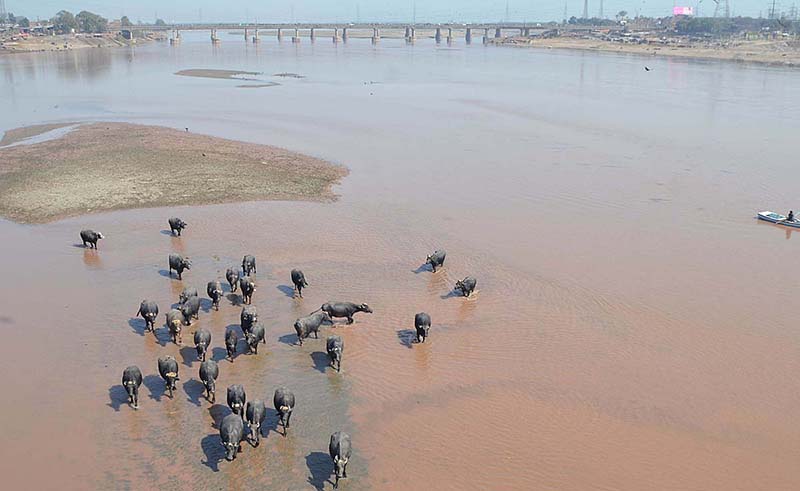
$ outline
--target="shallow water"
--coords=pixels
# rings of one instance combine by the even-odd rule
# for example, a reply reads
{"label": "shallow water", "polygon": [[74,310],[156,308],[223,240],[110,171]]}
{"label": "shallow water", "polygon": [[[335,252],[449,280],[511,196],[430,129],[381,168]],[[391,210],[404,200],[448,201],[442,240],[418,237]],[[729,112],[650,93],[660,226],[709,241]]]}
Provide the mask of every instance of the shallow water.
{"label": "shallow water", "polygon": [[[259,47],[227,38],[216,48],[199,33],[175,48],[160,43],[136,48],[0,57],[0,130],[41,122],[115,120],[189,127],[191,131],[281,146],[343,163],[351,168],[335,204],[264,203],[114,212],[32,227],[0,222],[5,252],[0,259],[8,284],[0,300],[0,325],[6,337],[0,348],[0,412],[6,422],[0,453],[0,471],[31,487],[108,488],[245,488],[255,482],[276,489],[330,488],[327,439],[338,428],[351,432],[356,450],[345,489],[666,489],[798,489],[800,434],[794,420],[800,409],[800,338],[790,308],[796,283],[792,232],[754,221],[755,210],[791,208],[798,174],[791,147],[799,115],[797,71],[711,62],[653,59],[624,56],[469,46],[435,47],[430,40],[407,46],[400,41],[296,44],[265,38]],[[250,253],[259,259],[255,302],[267,331],[266,349],[221,364],[216,407],[201,398],[192,350],[168,344],[165,331],[142,335],[143,322],[131,319],[142,297],[155,299],[164,314],[183,286],[165,276],[166,256],[174,250],[194,260],[183,282],[199,289]],[[272,431],[257,450],[248,446],[234,463],[223,462],[214,424],[226,414],[224,389],[243,382],[250,398],[265,398],[270,408],[273,388],[286,384],[299,398],[289,439]],[[369,303],[375,314],[357,314],[355,325],[323,329],[345,337],[343,373],[324,369],[324,339],[295,347],[291,322],[331,299]],[[136,363],[152,377],[157,358],[167,352],[178,358],[182,378],[173,401],[163,395],[160,380],[146,377],[137,412],[127,407],[119,378],[124,367]],[[238,91],[235,81],[177,77],[174,72],[192,67],[301,74],[305,79],[262,77],[282,84],[263,91]],[[203,312],[195,325],[210,328],[218,358],[226,326],[237,325],[240,308],[227,300],[218,312]],[[414,314],[423,309],[433,316],[432,337],[423,345],[409,344]],[[302,301],[287,296],[291,268],[302,267],[311,285]],[[107,234],[97,253],[72,246],[85,226]],[[426,254],[440,247],[448,250],[447,266],[437,275],[418,269]],[[478,294],[468,300],[449,294],[455,281],[468,274],[478,278]],[[191,223],[181,240],[161,233],[173,214]]]}

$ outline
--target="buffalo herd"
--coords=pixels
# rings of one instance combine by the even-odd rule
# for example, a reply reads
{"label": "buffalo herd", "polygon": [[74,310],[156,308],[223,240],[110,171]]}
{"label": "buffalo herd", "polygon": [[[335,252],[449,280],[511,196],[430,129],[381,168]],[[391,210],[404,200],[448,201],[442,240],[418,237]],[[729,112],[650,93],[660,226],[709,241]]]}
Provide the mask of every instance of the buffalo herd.
{"label": "buffalo herd", "polygon": [[[233,461],[241,450],[241,442],[247,439],[254,446],[259,446],[262,426],[267,414],[267,405],[260,399],[248,401],[244,387],[238,383],[227,387],[227,403],[231,411],[219,424],[220,437],[227,461]],[[240,291],[243,305],[240,317],[240,326],[250,353],[258,354],[258,344],[266,342],[264,326],[258,322],[258,312],[251,302],[256,286],[252,275],[257,274],[256,259],[253,255],[244,255],[241,267],[227,269],[225,277],[232,293]],[[335,318],[345,319],[348,325],[354,323],[354,314],[374,312],[366,303],[327,302],[314,312],[295,321],[294,326],[300,347],[312,334],[318,339],[321,325],[332,325]],[[182,344],[182,328],[198,318],[201,301],[196,288],[187,287],[180,293],[178,305],[165,313],[165,325],[174,344]],[[200,364],[199,377],[205,389],[205,397],[211,404],[216,401],[216,380],[219,375],[219,366],[216,361],[206,358],[212,342],[211,331],[199,327],[192,336]],[[340,479],[347,477],[347,465],[352,452],[351,437],[345,432],[337,431],[330,436],[329,453],[334,465],[336,488]],[[295,407],[295,395],[285,387],[279,387],[274,391],[273,404],[285,437],[288,433],[292,413]],[[174,357],[167,355],[157,359],[158,371],[171,399],[179,379],[179,365]],[[129,366],[123,371],[122,384],[127,393],[130,406],[136,410],[139,406],[138,392],[143,380],[142,371],[136,366]],[[326,342],[326,349],[331,367],[340,373],[345,343],[341,336],[329,336]],[[136,314],[144,319],[146,332],[154,332],[159,308],[154,301],[143,299]],[[424,343],[429,335],[431,324],[431,315],[421,311],[414,317],[415,343]],[[190,258],[171,253],[168,257],[169,274],[175,271],[178,280],[182,280],[182,274],[191,268]],[[229,327],[224,336],[228,362],[233,363],[240,338],[236,330]],[[218,310],[223,291],[221,280],[215,280],[207,283],[207,295],[211,300],[213,309]],[[84,229],[79,233],[84,247],[96,249],[98,240],[106,238],[101,233]],[[434,273],[444,265],[446,254],[445,250],[437,250],[426,258],[426,263]],[[476,279],[468,276],[456,282],[455,287],[466,298],[475,292]],[[302,270],[292,269],[291,278],[297,296],[302,297],[302,289],[309,285]],[[169,218],[171,235],[179,237],[187,225],[181,218]]]}

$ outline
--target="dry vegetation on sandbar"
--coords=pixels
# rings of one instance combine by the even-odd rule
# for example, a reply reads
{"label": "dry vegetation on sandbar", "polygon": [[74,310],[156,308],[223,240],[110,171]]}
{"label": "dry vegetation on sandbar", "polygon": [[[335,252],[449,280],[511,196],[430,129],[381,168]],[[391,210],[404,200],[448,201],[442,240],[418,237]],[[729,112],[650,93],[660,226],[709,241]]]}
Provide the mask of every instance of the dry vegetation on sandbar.
{"label": "dry vegetation on sandbar", "polygon": [[0,215],[21,223],[44,223],[66,217],[110,210],[148,207],[207,204],[264,200],[333,201],[336,197],[331,188],[349,173],[345,167],[276,147],[234,141],[162,127],[117,123],[83,124],[62,137],[34,144],[0,148]]}

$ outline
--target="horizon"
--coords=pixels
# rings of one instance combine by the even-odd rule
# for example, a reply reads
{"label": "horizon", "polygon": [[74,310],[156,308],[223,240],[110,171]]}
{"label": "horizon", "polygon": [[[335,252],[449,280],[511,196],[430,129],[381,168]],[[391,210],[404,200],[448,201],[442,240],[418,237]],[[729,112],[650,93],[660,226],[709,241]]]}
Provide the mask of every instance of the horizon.
{"label": "horizon", "polygon": [[[300,5],[284,0],[268,0],[256,3],[251,0],[230,0],[224,3],[201,0],[173,0],[167,4],[157,0],[5,0],[6,10],[16,16],[25,16],[31,20],[52,18],[58,11],[66,10],[76,14],[84,9],[112,20],[126,16],[133,22],[153,23],[157,17],[168,23],[314,23],[429,23],[558,22],[571,17],[582,18],[584,2],[573,0],[565,2],[555,1],[540,4],[528,1],[494,0],[483,2],[476,0],[430,0],[423,5],[412,0],[388,0],[384,2],[355,1],[342,5],[329,0],[309,0]],[[694,7],[697,17],[713,17],[715,3],[711,0],[683,1],[658,0],[654,1],[602,0],[603,18],[614,19],[617,13],[624,10],[630,16],[671,17],[673,5]],[[755,0],[729,0],[731,16],[767,17],[774,3]],[[775,2],[775,12],[797,12],[795,2]],[[588,18],[600,17],[600,1],[588,2]]]}

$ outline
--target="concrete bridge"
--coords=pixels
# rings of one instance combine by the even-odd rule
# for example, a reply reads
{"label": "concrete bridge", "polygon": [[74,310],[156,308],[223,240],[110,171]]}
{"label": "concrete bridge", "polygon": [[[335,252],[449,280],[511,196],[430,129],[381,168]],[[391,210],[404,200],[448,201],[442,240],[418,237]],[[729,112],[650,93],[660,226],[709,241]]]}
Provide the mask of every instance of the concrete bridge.
{"label": "concrete bridge", "polygon": [[403,38],[412,43],[419,35],[433,38],[438,42],[444,40],[451,43],[457,34],[463,34],[465,41],[470,44],[475,36],[481,36],[485,44],[491,37],[498,38],[509,35],[528,36],[532,33],[554,29],[576,31],[593,29],[593,26],[564,26],[551,24],[527,23],[431,24],[427,23],[413,24],[387,23],[298,23],[294,24],[246,23],[184,23],[158,26],[152,25],[129,26],[125,28],[134,31],[145,31],[150,32],[167,31],[172,33],[171,42],[175,43],[180,42],[180,32],[185,31],[211,31],[211,42],[220,42],[217,30],[234,31],[243,31],[245,40],[259,41],[261,36],[270,33],[279,39],[290,35],[293,42],[300,42],[302,36],[312,40],[323,34],[331,36],[334,42],[341,40],[346,42],[349,37],[371,38],[374,43],[384,37]]}

